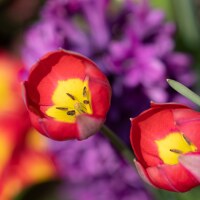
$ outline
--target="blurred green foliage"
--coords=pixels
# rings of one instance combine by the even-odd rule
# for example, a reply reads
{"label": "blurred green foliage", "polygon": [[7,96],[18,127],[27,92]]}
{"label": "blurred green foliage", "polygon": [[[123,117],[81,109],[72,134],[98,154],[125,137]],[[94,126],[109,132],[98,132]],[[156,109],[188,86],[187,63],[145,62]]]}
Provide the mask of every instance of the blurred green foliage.
{"label": "blurred green foliage", "polygon": [[157,200],[199,200],[200,194],[200,187],[197,187],[188,192],[182,193],[169,192],[167,191],[157,189],[154,191],[153,192]]}
{"label": "blurred green foliage", "polygon": [[[59,194],[58,189],[61,183],[61,181],[57,180],[53,180],[51,181],[45,182],[34,185],[27,188],[15,197],[13,200],[48,200],[62,200],[59,198]],[[67,200],[66,198],[65,200]]]}
{"label": "blurred green foliage", "polygon": [[26,28],[29,25],[35,20],[38,18],[38,12],[43,4],[44,4],[45,0],[0,0],[0,47],[7,48],[9,48],[17,37],[18,37],[20,33],[22,33]]}
{"label": "blurred green foliage", "polygon": [[189,51],[193,52],[193,53],[197,51],[198,53],[200,50],[200,29],[199,18],[197,12],[197,7],[195,3],[195,1],[187,0],[161,0],[163,1],[157,0],[151,0],[151,4],[153,7],[160,8],[165,11],[166,15],[166,18],[171,21],[176,22],[177,30],[177,39],[176,43],[178,47],[179,45],[181,50],[187,49]]}

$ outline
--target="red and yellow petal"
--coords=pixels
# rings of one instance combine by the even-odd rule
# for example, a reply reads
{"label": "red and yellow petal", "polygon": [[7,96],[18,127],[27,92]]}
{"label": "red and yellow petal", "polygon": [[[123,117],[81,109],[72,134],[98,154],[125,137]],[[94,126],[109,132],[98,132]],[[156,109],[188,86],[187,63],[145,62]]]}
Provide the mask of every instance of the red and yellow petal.
{"label": "red and yellow petal", "polygon": [[35,128],[42,134],[52,139],[61,141],[63,140],[72,139],[76,138],[79,139],[79,134],[76,123],[70,124],[72,123],[68,123],[60,122],[50,118],[41,118],[33,112],[29,111],[30,115],[31,121]]}

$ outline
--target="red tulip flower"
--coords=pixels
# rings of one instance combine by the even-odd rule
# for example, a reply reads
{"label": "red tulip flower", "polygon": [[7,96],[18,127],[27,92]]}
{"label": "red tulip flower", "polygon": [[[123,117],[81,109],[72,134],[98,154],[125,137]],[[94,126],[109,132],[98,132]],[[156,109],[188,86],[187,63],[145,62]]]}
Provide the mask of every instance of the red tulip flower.
{"label": "red tulip flower", "polygon": [[25,98],[27,106],[33,126],[41,133],[55,140],[64,140],[76,138],[80,140],[84,139],[95,133],[100,128],[106,117],[107,112],[110,106],[111,88],[106,77],[91,60],[79,54],[72,52],[62,50],[58,50],[47,54],[43,57],[33,66],[28,79],[24,84],[25,88]]}
{"label": "red tulip flower", "polygon": [[135,163],[139,173],[143,179],[155,187],[171,191],[184,192],[200,184],[200,113],[193,110],[186,106],[179,104],[174,104],[170,103],[166,104],[156,104],[152,103],[151,108],[142,113],[135,118],[131,119],[132,126],[130,136],[131,143],[136,157]]}

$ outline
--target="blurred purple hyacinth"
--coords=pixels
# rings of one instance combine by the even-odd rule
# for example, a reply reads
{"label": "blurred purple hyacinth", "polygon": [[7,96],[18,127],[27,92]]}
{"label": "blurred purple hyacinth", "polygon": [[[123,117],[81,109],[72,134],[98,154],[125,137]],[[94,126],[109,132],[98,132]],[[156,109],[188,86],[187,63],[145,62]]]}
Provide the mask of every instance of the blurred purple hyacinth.
{"label": "blurred purple hyacinth", "polygon": [[[141,200],[148,200],[152,199],[148,193],[146,192],[139,176],[135,173],[133,168],[121,160],[110,145],[108,141],[98,135],[96,135],[83,141],[69,141],[60,143],[52,141],[51,145],[55,147],[52,150],[56,156],[55,160],[60,168],[59,170],[62,174],[61,175],[67,180],[66,184],[61,189],[61,196],[65,196],[66,192],[70,196],[72,200],[105,200],[109,199],[116,200],[131,200],[138,199],[139,196]],[[66,198],[62,198],[63,200]]]}

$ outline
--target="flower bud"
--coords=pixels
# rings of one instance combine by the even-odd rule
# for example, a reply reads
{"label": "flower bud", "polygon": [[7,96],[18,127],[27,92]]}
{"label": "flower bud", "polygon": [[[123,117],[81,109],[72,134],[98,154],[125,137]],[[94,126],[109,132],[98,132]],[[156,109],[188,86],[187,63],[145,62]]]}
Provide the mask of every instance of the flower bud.
{"label": "flower bud", "polygon": [[136,158],[135,163],[139,173],[144,180],[154,186],[166,190],[180,192],[185,192],[200,184],[200,173],[199,169],[200,165],[200,134],[199,136],[200,128],[200,113],[195,111],[184,105],[172,103],[160,104],[151,103],[151,108],[145,111],[135,118],[131,119],[132,128],[131,126],[130,139]]}
{"label": "flower bud", "polygon": [[95,133],[100,128],[106,117],[107,112],[110,106],[111,88],[109,83],[106,77],[91,60],[79,54],[72,52],[62,50],[58,50],[47,54],[40,59],[33,67],[27,80],[24,84],[25,88],[25,98],[27,106],[33,126],[41,133],[55,140],[64,140],[76,138],[80,140],[84,139]]}

